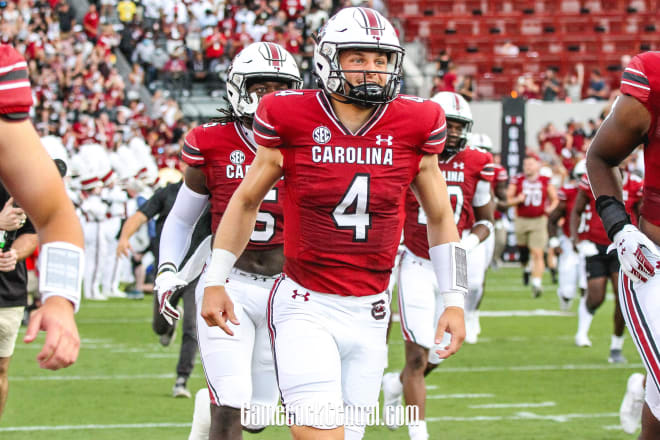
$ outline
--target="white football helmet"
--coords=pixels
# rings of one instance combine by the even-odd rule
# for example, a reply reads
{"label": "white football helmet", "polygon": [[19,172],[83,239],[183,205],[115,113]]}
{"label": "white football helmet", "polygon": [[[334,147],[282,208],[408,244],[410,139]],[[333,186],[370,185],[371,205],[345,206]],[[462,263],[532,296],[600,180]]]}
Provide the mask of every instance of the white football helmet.
{"label": "white football helmet", "polygon": [[[376,10],[362,7],[349,7],[339,11],[324,25],[318,36],[313,59],[315,73],[321,86],[326,93],[340,95],[349,102],[365,106],[371,106],[389,102],[397,98],[400,88],[404,50],[391,23]],[[361,49],[388,53],[388,64],[386,72],[375,72],[381,74],[386,73],[389,77],[384,88],[372,83],[355,86],[349,83],[345,76],[346,71],[340,66],[339,59],[340,51],[349,49]],[[358,71],[365,75],[371,71]]]}
{"label": "white football helmet", "polygon": [[276,81],[287,82],[289,89],[299,89],[302,85],[302,81],[296,61],[290,53],[280,45],[268,42],[257,42],[249,45],[233,58],[226,83],[228,99],[236,116],[252,118],[258,106],[259,98],[255,93],[248,95],[248,88],[253,82],[268,81]]}
{"label": "white football helmet", "polygon": [[456,139],[451,139],[455,137],[448,134],[447,141],[441,156],[446,157],[450,157],[464,149],[467,144],[469,135],[470,135],[473,123],[472,114],[468,102],[459,94],[452,92],[439,92],[430,99],[439,104],[443,108],[447,120],[460,122],[464,125],[460,136]]}
{"label": "white football helmet", "polygon": [[493,149],[493,144],[490,137],[488,135],[481,133],[472,133],[470,137],[469,143],[471,146],[483,149],[491,153]]}

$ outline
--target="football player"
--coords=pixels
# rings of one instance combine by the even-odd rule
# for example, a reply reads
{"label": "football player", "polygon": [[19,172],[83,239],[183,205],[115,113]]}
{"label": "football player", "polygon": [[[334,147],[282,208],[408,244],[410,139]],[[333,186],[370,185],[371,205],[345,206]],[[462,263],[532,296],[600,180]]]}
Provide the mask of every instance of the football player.
{"label": "football player", "polygon": [[[608,360],[611,363],[626,363],[622,351],[624,339],[623,335],[625,324],[620,307],[618,295],[618,278],[619,264],[615,254],[606,252],[611,242],[604,229],[603,224],[599,217],[595,214],[596,202],[586,173],[580,181],[578,191],[571,215],[571,236],[575,247],[585,258],[587,285],[586,295],[582,297],[578,310],[578,328],[575,338],[576,345],[582,347],[592,346],[588,336],[588,332],[595,312],[602,304],[605,298],[607,281],[609,277],[615,294],[614,327]],[[623,201],[638,213],[640,199],[634,195],[641,196],[642,182],[638,176],[631,177],[629,172],[621,170],[623,178]]]}
{"label": "football player", "polygon": [[[71,365],[77,359],[80,342],[78,331],[74,319],[74,314],[79,308],[84,259],[82,230],[57,168],[41,144],[38,136],[29,119],[29,112],[33,102],[25,59],[10,45],[0,45],[0,129],[2,135],[0,142],[0,178],[19,205],[24,209],[37,231],[41,247],[39,265],[40,272],[39,287],[44,305],[32,313],[24,340],[29,343],[35,340],[40,329],[47,332],[43,348],[36,357],[40,367],[54,370]],[[20,154],[16,154],[16,148],[20,146]]]}
{"label": "football player", "polygon": [[[221,118],[193,129],[185,137],[182,158],[188,165],[183,184],[163,228],[161,239],[158,275],[156,281],[161,313],[170,319],[178,319],[179,313],[169,302],[172,292],[186,284],[177,273],[195,224],[209,201],[211,205],[212,231],[216,231],[232,194],[243,180],[255,157],[257,149],[252,129],[255,110],[261,98],[270,92],[300,88],[301,80],[297,65],[291,54],[279,45],[271,43],[254,43],[243,49],[233,60],[228,74],[227,93],[231,108]],[[283,259],[282,208],[283,186],[279,183],[269,189],[264,201],[255,213],[256,224],[248,233],[249,243],[245,252],[238,252],[235,267],[222,278],[223,284],[227,278],[227,293],[234,303],[236,314],[242,325],[228,334],[201,319],[197,319],[200,354],[210,394],[211,410],[210,439],[241,439],[241,409],[251,405],[260,407],[262,415],[277,404],[278,392],[267,327],[266,315],[268,294],[276,277],[282,270]],[[202,311],[202,296],[209,277],[216,278],[207,265],[198,282],[195,296],[198,313]],[[259,430],[264,426],[251,426],[246,429]]]}
{"label": "football player", "polygon": [[[634,57],[624,70],[620,87],[622,93],[598,131],[587,154],[587,168],[596,203],[596,210],[602,221],[604,229],[616,248],[620,265],[619,292],[621,308],[627,325],[647,370],[645,405],[642,412],[642,430],[639,438],[643,440],[660,438],[660,369],[657,348],[660,335],[658,331],[658,291],[660,280],[657,270],[660,253],[657,245],[660,241],[660,226],[659,205],[660,183],[657,176],[659,155],[656,151],[660,145],[660,136],[657,128],[660,106],[658,99],[658,68],[660,64],[660,52],[647,52]],[[644,143],[644,156],[645,176],[639,229],[633,225],[624,205],[621,178],[616,166],[640,144]]]}
{"label": "football player", "polygon": [[[550,238],[548,242],[549,252],[553,252],[558,255],[558,284],[557,293],[559,301],[560,311],[568,311],[576,294],[576,290],[579,286],[582,293],[586,288],[586,278],[584,257],[575,249],[571,239],[570,224],[570,217],[578,191],[578,183],[586,171],[586,160],[579,161],[571,172],[570,178],[557,191],[559,202],[557,206],[550,214],[548,220],[548,234]],[[561,220],[561,229],[558,227]],[[563,232],[560,236],[559,231]]]}
{"label": "football player", "polygon": [[460,246],[446,185],[438,166],[437,154],[442,152],[447,132],[443,110],[437,103],[416,97],[399,95],[403,51],[393,26],[376,10],[351,6],[336,13],[320,31],[314,54],[314,68],[322,89],[278,92],[262,98],[254,120],[255,139],[261,145],[249,172],[233,196],[218,228],[205,288],[202,316],[215,331],[217,326],[229,335],[239,331],[246,321],[238,317],[225,280],[248,240],[262,200],[276,183],[284,176],[285,262],[282,276],[275,282],[268,304],[268,320],[281,395],[292,422],[292,433],[295,439],[362,439],[366,414],[376,406],[387,351],[385,337],[389,314],[388,282],[400,239],[405,191],[412,186],[427,215],[430,257],[446,307],[438,323],[435,338],[438,344],[446,331],[452,335],[449,345],[438,350],[438,356],[446,358],[458,350],[465,335],[463,309],[467,282],[465,250]]}
{"label": "football player", "polygon": [[521,263],[526,274],[530,255],[532,260],[531,276],[532,292],[535,299],[542,295],[542,277],[544,270],[544,251],[548,242],[547,221],[547,215],[553,211],[558,203],[556,190],[549,177],[540,174],[540,159],[536,154],[532,153],[526,155],[523,161],[523,172],[513,177],[507,190],[507,205],[516,207],[515,229],[517,245],[520,247]]}
{"label": "football player", "polygon": [[[435,281],[432,263],[429,259],[429,245],[427,237],[426,215],[412,191],[408,191],[406,201],[406,219],[404,225],[404,244],[406,249],[401,259],[398,286],[398,294],[402,333],[405,341],[406,365],[402,372],[387,373],[383,379],[384,403],[384,415],[394,414],[403,394],[408,405],[418,405],[422,423],[408,426],[411,440],[429,438],[424,421],[425,409],[425,388],[424,377],[442,361],[435,355],[434,330],[444,308],[441,294]],[[476,343],[478,335],[477,305],[481,298],[485,272],[488,268],[486,247],[483,243],[493,229],[493,205],[491,199],[491,183],[493,176],[492,156],[483,150],[467,146],[467,142],[473,122],[470,106],[461,95],[451,92],[440,92],[431,99],[440,104],[446,114],[447,128],[447,139],[445,147],[439,157],[439,166],[445,179],[459,235],[462,235],[461,245],[467,250],[470,268],[469,288],[465,306],[466,314],[466,335],[465,342]]]}

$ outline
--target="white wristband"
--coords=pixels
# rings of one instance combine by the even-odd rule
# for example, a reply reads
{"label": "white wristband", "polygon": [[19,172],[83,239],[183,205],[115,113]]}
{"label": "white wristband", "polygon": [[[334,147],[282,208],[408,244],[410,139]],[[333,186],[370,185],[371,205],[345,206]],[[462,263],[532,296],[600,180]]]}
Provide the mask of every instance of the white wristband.
{"label": "white wristband", "polygon": [[216,286],[224,286],[232,268],[237,259],[237,257],[231,252],[224,249],[214,248],[212,252],[212,257],[208,267],[207,266],[206,274],[205,287]]}
{"label": "white wristband", "polygon": [[438,289],[442,294],[446,306],[464,307],[464,297],[467,292],[468,287],[467,266],[467,254],[465,249],[458,243],[446,243],[429,248],[429,254],[433,269],[437,279]]}
{"label": "white wristband", "polygon": [[80,303],[82,279],[84,270],[84,253],[82,249],[68,242],[51,242],[43,245],[40,250],[38,266],[39,268],[39,290],[42,296],[42,302],[52,296],[60,296],[72,302],[76,313],[79,309]]}

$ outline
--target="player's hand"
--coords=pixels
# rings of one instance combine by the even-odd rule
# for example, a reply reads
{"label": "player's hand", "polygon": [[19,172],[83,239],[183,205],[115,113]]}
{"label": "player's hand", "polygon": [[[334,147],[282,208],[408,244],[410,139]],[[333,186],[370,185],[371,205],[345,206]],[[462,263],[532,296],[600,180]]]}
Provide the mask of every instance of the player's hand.
{"label": "player's hand", "polygon": [[17,261],[17,253],[15,249],[11,248],[5,252],[0,252],[0,272],[10,272],[15,270]]}
{"label": "player's hand", "polygon": [[560,243],[559,239],[555,236],[551,237],[548,242],[548,248],[552,250],[554,254],[558,256],[561,255],[562,251],[561,246],[560,248]]}
{"label": "player's hand", "polygon": [[72,303],[63,297],[53,296],[48,298],[42,306],[31,314],[24,339],[24,343],[30,343],[35,340],[39,331],[42,330],[46,332],[46,338],[43,348],[37,356],[37,360],[41,368],[55,370],[69,366],[75,362],[78,356],[80,345],[80,340],[74,317],[74,308]]}
{"label": "player's hand", "polygon": [[201,315],[209,327],[218,326],[228,335],[233,336],[234,334],[228,324],[228,321],[235,325],[240,325],[240,324],[234,312],[234,306],[225,289],[224,286],[207,286],[204,291]]}
{"label": "player's hand", "polygon": [[131,255],[133,252],[132,246],[130,244],[129,240],[126,238],[120,238],[118,242],[117,247],[116,255],[119,257],[123,256],[127,257]]}
{"label": "player's hand", "polygon": [[441,344],[445,332],[450,333],[451,335],[451,343],[443,350],[437,350],[436,353],[440,358],[445,359],[456,353],[462,345],[465,338],[466,331],[465,329],[464,310],[459,307],[446,307],[438,322],[435,339],[435,344],[437,345]]}
{"label": "player's hand", "polygon": [[13,206],[14,198],[10,197],[5,204],[3,208],[0,212],[0,230],[9,231],[13,231],[18,229],[23,226],[26,220],[26,216],[24,212],[21,208]]}
{"label": "player's hand", "polygon": [[159,307],[159,312],[170,325],[173,325],[174,321],[180,319],[180,312],[170,303],[170,299],[173,293],[187,284],[186,281],[178,277],[176,273],[172,271],[166,271],[156,277],[155,286],[157,292]]}
{"label": "player's hand", "polygon": [[616,248],[619,261],[623,272],[635,282],[645,282],[655,274],[655,269],[653,264],[649,261],[644,253],[645,251],[659,259],[660,255],[657,250],[655,244],[644,234],[631,224],[628,224],[615,235],[613,242],[608,249],[609,250]]}

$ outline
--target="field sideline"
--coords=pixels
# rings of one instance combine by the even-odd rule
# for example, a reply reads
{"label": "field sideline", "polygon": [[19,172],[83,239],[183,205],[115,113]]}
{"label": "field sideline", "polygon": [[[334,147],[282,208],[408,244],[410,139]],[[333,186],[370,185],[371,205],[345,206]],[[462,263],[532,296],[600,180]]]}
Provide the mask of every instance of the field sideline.
{"label": "field sideline", "polygon": [[[577,323],[574,303],[571,313],[559,314],[555,289],[545,277],[543,298],[533,300],[528,288],[521,285],[519,269],[505,268],[488,274],[481,321],[482,333],[478,344],[464,346],[456,356],[439,367],[429,378],[427,413],[431,438],[447,440],[496,439],[519,440],[540,439],[614,440],[636,438],[625,433],[619,428],[618,411],[628,375],[643,368],[628,334],[623,348],[628,364],[614,366],[607,363],[612,325],[613,302],[610,298],[597,313],[590,334],[593,344],[592,348],[576,348],[572,342]],[[32,345],[22,344],[23,327],[10,368],[10,395],[0,427],[0,437],[4,440],[28,440],[129,439],[154,440],[187,439],[193,406],[193,399],[175,399],[170,396],[179,344],[166,348],[160,346],[151,328],[151,296],[142,301],[115,299],[105,302],[84,302],[77,319],[83,343],[79,360],[73,367],[55,372],[40,370],[34,360],[43,343],[43,335]],[[394,323],[390,339],[389,372],[403,367],[403,347],[399,324]],[[383,427],[370,427],[364,439],[408,439],[406,427],[393,432]],[[245,434],[245,438],[290,439],[286,428],[268,428],[260,435]],[[188,386],[193,393],[205,384],[199,361]]]}

